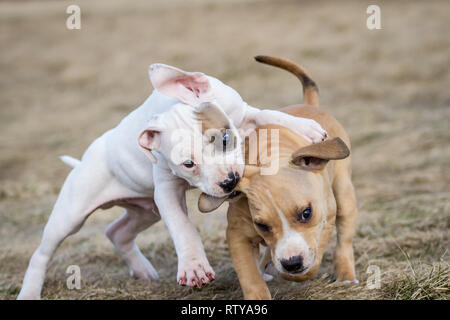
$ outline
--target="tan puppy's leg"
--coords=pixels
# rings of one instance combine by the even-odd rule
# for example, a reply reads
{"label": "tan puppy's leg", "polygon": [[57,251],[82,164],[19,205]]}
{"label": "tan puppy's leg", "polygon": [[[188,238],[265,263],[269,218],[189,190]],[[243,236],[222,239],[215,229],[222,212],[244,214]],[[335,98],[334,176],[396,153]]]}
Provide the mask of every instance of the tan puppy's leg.
{"label": "tan puppy's leg", "polygon": [[255,257],[255,245],[253,245],[250,239],[234,226],[229,226],[227,229],[227,239],[234,266],[237,273],[244,296],[245,300],[266,300],[271,299],[271,296],[267,286],[264,281],[259,271]]}
{"label": "tan puppy's leg", "polygon": [[357,211],[355,193],[349,174],[342,174],[336,177],[333,187],[336,199],[337,207],[336,225],[337,231],[337,243],[334,260],[334,263],[337,281],[358,283],[355,273],[353,247],[352,243],[356,226]]}
{"label": "tan puppy's leg", "polygon": [[310,271],[305,275],[305,280],[314,278],[317,274],[322,261],[323,255],[324,252],[330,236],[333,230],[334,224],[332,224],[331,224],[330,220],[325,226],[322,232],[321,239],[319,245],[319,249],[317,254],[316,261],[314,265]]}

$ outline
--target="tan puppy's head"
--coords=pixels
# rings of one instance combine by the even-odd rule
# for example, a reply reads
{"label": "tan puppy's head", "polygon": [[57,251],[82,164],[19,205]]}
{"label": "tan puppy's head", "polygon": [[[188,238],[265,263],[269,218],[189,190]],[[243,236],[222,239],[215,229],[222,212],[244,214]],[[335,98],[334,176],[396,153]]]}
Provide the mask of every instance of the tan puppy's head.
{"label": "tan puppy's head", "polygon": [[[282,276],[286,275],[292,280],[305,274],[314,266],[318,257],[318,248],[323,228],[327,220],[335,217],[336,207],[326,167],[333,164],[328,160],[347,158],[350,152],[345,143],[339,137],[309,146],[303,139],[296,138],[294,150],[285,134],[280,143],[285,142],[286,146],[280,145],[279,160],[279,171],[273,175],[260,175],[260,164],[252,166],[247,165],[242,179],[236,189],[246,194],[251,216],[256,232],[260,235],[271,250],[272,261],[276,269]],[[224,200],[215,200],[210,197],[205,197],[199,201],[200,210],[207,211],[213,209]]]}

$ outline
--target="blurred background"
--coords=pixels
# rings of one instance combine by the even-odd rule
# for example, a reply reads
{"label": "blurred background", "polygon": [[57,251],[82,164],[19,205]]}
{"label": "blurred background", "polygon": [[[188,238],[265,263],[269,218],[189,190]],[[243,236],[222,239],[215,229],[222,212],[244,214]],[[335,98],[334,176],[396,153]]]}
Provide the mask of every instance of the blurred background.
{"label": "blurred background", "polygon": [[[43,229],[69,168],[59,161],[58,156],[66,154],[79,158],[92,141],[141,104],[152,91],[146,70],[151,63],[161,62],[191,71],[200,71],[218,78],[238,91],[249,104],[263,109],[302,102],[300,84],[291,74],[255,63],[252,56],[263,54],[288,58],[304,66],[320,87],[322,108],[336,117],[349,132],[353,148],[354,182],[358,198],[359,220],[355,243],[356,267],[360,285],[345,286],[334,283],[332,263],[334,238],[330,243],[317,279],[301,284],[278,280],[268,283],[275,299],[450,299],[449,240],[450,208],[450,73],[450,39],[449,35],[450,1],[376,1],[381,9],[381,30],[369,30],[366,25],[368,1],[295,1],[232,0],[75,1],[81,7],[81,30],[68,30],[66,9],[73,1],[10,1],[0,0],[0,299],[14,299],[18,293],[29,259],[39,243]],[[160,283],[145,283],[130,279],[126,265],[102,232],[106,226],[122,213],[120,208],[95,212],[80,232],[66,240],[55,256],[48,271],[42,297],[52,299],[241,299],[242,295],[225,242],[226,206],[209,215],[200,215],[196,209],[197,192],[189,192],[190,212],[203,240],[208,257],[217,275],[216,281],[201,290],[179,287],[176,283],[177,262],[172,242],[162,221],[141,234],[137,242],[160,274]],[[80,265],[83,285],[79,291],[66,288],[68,265]],[[380,289],[368,289],[365,281],[372,275],[366,272],[371,264],[380,268],[381,284]]]}

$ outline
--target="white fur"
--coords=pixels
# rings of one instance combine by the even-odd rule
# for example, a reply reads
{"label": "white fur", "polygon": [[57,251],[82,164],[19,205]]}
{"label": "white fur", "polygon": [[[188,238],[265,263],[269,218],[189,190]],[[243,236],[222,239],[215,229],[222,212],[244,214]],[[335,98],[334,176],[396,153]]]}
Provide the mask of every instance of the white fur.
{"label": "white fur", "polygon": [[[194,135],[195,128],[191,107],[179,100],[160,93],[156,88],[145,102],[121,121],[118,126],[106,132],[89,146],[80,161],[66,156],[60,159],[74,168],[65,181],[44,231],[41,243],[31,258],[18,299],[39,299],[48,264],[59,244],[68,236],[78,231],[91,213],[101,206],[120,205],[126,209],[124,216],[113,222],[106,231],[108,237],[123,256],[129,267],[132,275],[146,279],[156,279],[157,274],[150,262],[144,257],[134,242],[137,234],[159,220],[159,214],[167,226],[174,243],[178,257],[178,270],[177,279],[179,283],[191,286],[207,283],[214,278],[214,273],[206,257],[200,237],[188,218],[184,192],[189,186],[196,187],[212,195],[224,194],[217,186],[218,179],[230,170],[243,170],[243,165],[238,163],[239,154],[235,163],[212,165],[204,169],[200,175],[195,175],[181,168],[179,163],[172,161],[170,153],[174,145],[170,138],[175,129],[184,129]],[[279,112],[266,110],[261,111],[246,104],[236,91],[214,78],[208,77],[209,82],[208,91],[198,94],[199,99],[209,99],[220,107],[236,127],[243,132],[249,132],[257,126],[272,123],[283,125],[307,137],[310,141],[319,142],[324,136],[325,132],[314,120],[295,118]],[[158,159],[156,165],[142,151],[137,142],[139,136],[156,117],[161,122],[163,130],[159,152],[152,151],[152,155]],[[164,83],[164,77],[185,72],[172,67],[163,65],[153,65],[150,70],[153,83]],[[190,99],[183,90],[183,95],[180,99]],[[108,203],[119,199],[129,199],[118,202]],[[193,103],[202,102],[192,98]]]}
{"label": "white fur", "polygon": [[73,168],[75,168],[79,163],[80,165],[81,161],[72,157],[64,155],[65,156],[60,156],[60,160],[69,166]]}

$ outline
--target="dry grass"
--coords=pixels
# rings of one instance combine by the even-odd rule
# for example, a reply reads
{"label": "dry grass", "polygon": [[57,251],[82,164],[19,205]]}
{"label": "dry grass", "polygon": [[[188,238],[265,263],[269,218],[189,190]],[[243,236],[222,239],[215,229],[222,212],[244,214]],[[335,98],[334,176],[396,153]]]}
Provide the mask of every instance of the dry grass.
{"label": "dry grass", "polygon": [[[381,2],[383,30],[370,31],[365,28],[365,3],[358,1],[329,2],[277,1],[182,1],[85,1],[77,1],[82,9],[82,31],[69,31],[65,27],[67,1],[0,1],[0,8],[0,219],[0,299],[16,298],[30,256],[38,244],[44,226],[68,169],[57,158],[61,153],[79,157],[93,139],[116,124],[147,97],[151,90],[147,75],[147,65],[160,61],[190,70],[199,70],[215,76],[236,88],[251,105],[264,107],[300,102],[299,85],[291,75],[256,64],[251,57],[257,54],[268,54],[290,58],[306,66],[321,87],[322,106],[345,125],[353,142],[354,181],[357,192],[360,213],[355,248],[357,274],[362,284],[350,287],[333,283],[332,255],[334,243],[330,243],[318,279],[301,284],[277,281],[268,284],[276,299],[449,299],[450,151],[448,144],[450,140],[450,39],[447,34],[450,5],[448,1]],[[143,233],[137,241],[159,272],[163,281],[154,284],[142,283],[129,278],[126,266],[103,234],[104,227],[121,213],[119,208],[95,214],[78,234],[68,239],[58,251],[48,271],[43,296],[50,299],[242,299],[224,238],[226,221],[223,208],[214,214],[200,215],[194,206],[197,193],[189,193],[193,219],[203,238],[208,257],[217,274],[217,281],[202,290],[181,288],[176,285],[176,257],[166,229],[161,222]],[[65,289],[66,267],[73,264],[80,265],[83,279],[81,291]],[[381,288],[370,290],[365,286],[368,265],[379,265],[382,279]]]}

